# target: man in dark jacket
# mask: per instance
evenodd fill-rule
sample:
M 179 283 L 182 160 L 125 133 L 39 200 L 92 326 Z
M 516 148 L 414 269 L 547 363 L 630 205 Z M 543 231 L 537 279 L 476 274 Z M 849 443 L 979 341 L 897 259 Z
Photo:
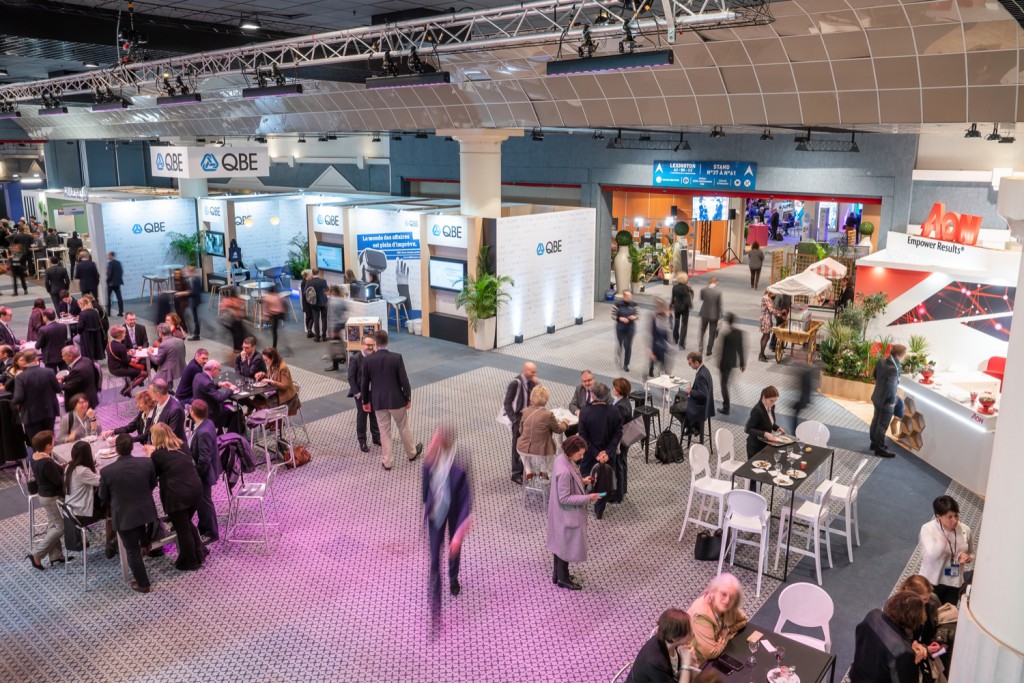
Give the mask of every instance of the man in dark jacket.
M 889 356 L 878 361 L 874 371 L 875 386 L 871 398 L 874 410 L 869 432 L 870 436 L 870 447 L 873 454 L 879 457 L 891 458 L 896 454 L 885 447 L 886 434 L 893 417 L 898 396 L 898 390 L 902 359 L 906 353 L 906 347 L 896 343 L 890 347 Z
M 851 683 L 875 683 L 881 681 L 920 681 L 918 662 L 927 658 L 927 651 L 921 646 L 922 652 L 915 652 L 914 643 L 906 629 L 909 624 L 901 625 L 893 617 L 917 613 L 924 614 L 924 600 L 909 591 L 899 591 L 888 599 L 883 610 L 873 609 L 855 629 L 855 654 L 849 674 Z
M 632 345 L 636 330 L 636 322 L 638 318 L 638 310 L 632 299 L 631 291 L 627 290 L 622 293 L 622 299 L 614 306 L 612 316 L 616 323 L 617 351 L 616 349 L 617 358 L 621 358 L 623 370 L 629 373 L 629 364 L 631 359 Z
M 110 508 L 113 529 L 118 533 L 120 543 L 134 578 L 131 584 L 133 590 L 143 593 L 150 593 L 150 582 L 142 557 L 142 547 L 148 545 L 147 527 L 157 521 L 157 513 L 152 494 L 157 485 L 157 477 L 152 461 L 148 458 L 136 458 L 132 456 L 133 440 L 128 434 L 120 434 L 115 441 L 115 448 L 119 458 L 100 470 L 99 496 Z
M 467 474 L 460 462 L 465 458 L 463 452 L 454 450 L 454 438 L 449 428 L 442 426 L 435 432 L 425 457 L 422 484 L 422 498 L 424 505 L 424 516 L 428 528 L 430 548 L 429 590 L 434 626 L 439 626 L 440 594 L 440 557 L 446 529 L 449 537 L 448 565 L 450 595 L 457 596 L 461 591 L 459 576 L 462 543 L 471 526 L 471 493 Z
M 593 386 L 594 400 L 588 405 L 581 409 L 578 427 L 578 435 L 584 439 L 587 445 L 586 451 L 580 465 L 580 472 L 585 477 L 598 472 L 595 468 L 598 464 L 608 463 L 612 470 L 621 469 L 617 462 L 618 448 L 623 426 L 621 410 L 611 403 L 610 392 L 606 384 L 596 382 Z M 603 498 L 595 504 L 595 516 L 601 520 L 608 498 Z M 615 494 L 618 486 L 607 489 L 600 489 Z
M 175 563 L 175 568 L 182 571 L 192 571 L 200 568 L 207 553 L 201 541 L 201 537 L 192 520 L 203 498 L 203 486 L 192 459 L 182 451 L 161 448 L 151 451 L 150 456 L 159 481 L 159 489 L 162 506 L 170 521 L 177 537 L 178 557 Z
M 512 481 L 522 485 L 524 468 L 516 446 L 519 439 L 521 419 L 523 410 L 529 405 L 530 396 L 534 387 L 537 386 L 536 373 L 537 369 L 535 364 L 527 361 L 523 366 L 522 372 L 511 381 L 507 388 L 503 403 L 504 414 L 511 421 L 512 439 Z
M 123 342 L 128 349 L 141 349 L 149 346 L 148 333 L 144 325 L 138 324 L 136 314 L 130 310 L 124 317 L 125 321 L 125 330 L 126 334 Z M 159 319 L 159 323 L 163 323 L 163 319 Z
M 688 396 L 685 418 L 687 423 L 686 428 L 698 431 L 703 438 L 704 423 L 716 414 L 715 408 L 713 379 L 709 370 L 703 363 L 703 355 L 698 351 L 688 353 L 687 360 L 689 365 L 695 372 L 693 384 L 685 390 Z
M 188 443 L 188 447 L 203 486 L 202 499 L 198 507 L 198 529 L 205 543 L 209 543 L 220 539 L 216 511 L 212 498 L 212 487 L 220 476 L 221 468 L 217 445 L 216 427 L 210 419 L 207 403 L 197 397 L 190 407 L 190 413 L 195 425 Z
M 327 305 L 328 301 L 327 292 L 327 282 L 321 275 L 319 269 L 314 268 L 312 271 L 312 277 L 309 283 L 309 287 L 316 293 L 316 301 L 312 306 L 313 327 L 314 333 L 314 340 L 317 342 L 325 341 L 328 335 L 327 324 Z
M 233 392 L 234 387 L 228 381 L 219 381 L 221 366 L 219 362 L 214 360 L 209 360 L 203 367 L 203 371 L 195 376 L 192 383 L 192 396 L 194 400 L 202 399 L 208 407 L 210 420 L 219 428 L 223 428 L 228 416 L 224 404 Z
M 422 452 L 422 442 L 414 445 L 408 422 L 408 411 L 411 406 L 411 388 L 402 356 L 387 349 L 388 333 L 379 329 L 374 336 L 377 350 L 364 360 L 361 384 L 361 390 L 364 412 L 375 411 L 378 415 L 382 439 L 382 463 L 385 470 L 392 469 L 392 419 L 397 426 L 409 462 L 416 460 Z
M 721 290 L 718 286 L 718 277 L 712 277 L 708 285 L 700 291 L 701 303 L 700 313 L 701 324 L 698 350 L 703 350 L 705 332 L 709 333 L 706 353 L 709 357 L 712 354 L 722 310 L 722 295 Z
M 81 310 L 78 303 L 68 290 L 63 290 L 59 293 L 60 301 L 57 307 L 57 311 L 58 316 L 69 316 L 76 317 L 80 314 Z
M 37 333 L 36 347 L 40 354 L 45 366 L 56 371 L 64 369 L 62 354 L 63 347 L 68 343 L 68 331 L 65 325 L 55 322 L 55 312 L 51 309 L 45 309 L 42 314 L 44 324 Z
M 88 252 L 83 251 L 79 262 L 75 270 L 77 280 L 78 278 L 80 291 L 82 295 L 91 294 L 95 300 L 99 301 L 98 292 L 100 280 L 100 275 L 96 264 L 92 261 L 91 256 Z
M 186 366 L 180 378 L 177 390 L 175 392 L 175 397 L 183 403 L 187 403 L 191 401 L 193 397 L 193 382 L 195 377 L 203 371 L 203 367 L 209 359 L 209 354 L 206 349 L 200 348 L 195 352 L 194 357 Z
M 725 315 L 728 331 L 723 337 L 721 347 L 721 355 L 719 361 L 719 367 L 721 376 L 722 414 L 727 416 L 730 411 L 729 378 L 731 371 L 739 367 L 743 373 L 746 369 L 743 332 L 735 324 L 735 315 L 731 311 Z
M 109 318 L 111 314 L 113 297 L 116 296 L 118 307 L 118 317 L 123 317 L 123 302 L 121 288 L 123 285 L 123 267 L 120 261 L 116 259 L 116 252 L 109 252 L 107 256 L 106 272 L 105 276 L 107 289 L 107 314 Z
M 688 320 L 693 301 L 693 290 L 688 284 L 688 274 L 679 272 L 676 283 L 673 285 L 671 297 L 671 307 L 673 314 L 673 325 L 672 329 L 673 339 L 680 349 L 685 348 L 688 328 Z
M 302 273 L 302 280 L 300 284 L 300 299 L 303 312 L 307 338 L 314 338 L 313 327 L 314 322 L 313 307 L 316 300 L 315 292 L 312 294 L 307 293 L 312 279 L 312 274 L 310 270 L 304 270 Z
M 59 307 L 61 299 L 60 295 L 61 291 L 69 289 L 70 285 L 70 279 L 67 271 L 61 263 L 59 257 L 53 256 L 49 259 L 51 264 L 47 269 L 44 278 L 44 285 L 50 296 L 55 309 Z
M 360 450 L 365 453 L 369 451 L 366 438 L 367 426 L 369 420 L 372 440 L 375 445 L 381 445 L 380 434 L 376 415 L 372 410 L 368 413 L 362 409 L 361 390 L 364 360 L 373 354 L 375 347 L 373 336 L 365 336 L 361 343 L 361 350 L 351 354 L 348 365 L 349 396 L 354 398 L 356 403 L 356 420 L 357 434 Z
M 199 310 L 202 300 L 203 289 L 202 278 L 195 266 L 189 266 L 186 270 L 187 281 L 189 286 L 188 305 L 193 319 L 194 325 L 193 333 L 188 341 L 196 341 L 200 340 L 200 321 Z
M 186 441 L 185 430 L 185 416 L 184 409 L 179 401 L 171 395 L 167 382 L 162 379 L 154 379 L 151 383 L 150 389 L 156 404 L 152 418 L 152 424 L 164 424 L 168 426 L 177 438 L 184 442 Z
M 71 235 L 66 242 L 66 246 L 68 250 L 70 269 L 70 277 L 75 280 L 76 274 L 76 268 L 78 260 L 78 252 L 83 248 L 83 242 L 76 231 L 73 231 Z
M 853 284 L 848 277 L 842 279 L 842 290 L 836 305 L 836 311 L 840 310 L 846 306 L 855 302 L 855 292 Z
M 27 442 L 31 444 L 33 437 L 41 431 L 52 430 L 54 423 L 60 412 L 57 396 L 60 391 L 60 386 L 53 370 L 36 365 L 37 356 L 35 350 L 28 350 L 22 353 L 28 367 L 15 378 L 13 402 L 19 411 Z
M 96 408 L 99 402 L 100 376 L 97 367 L 91 359 L 84 357 L 75 345 L 67 345 L 62 351 L 62 357 L 68 368 L 68 373 L 63 379 L 62 383 L 65 406 L 69 405 L 70 399 L 74 396 L 81 394 L 85 396 L 91 408 Z

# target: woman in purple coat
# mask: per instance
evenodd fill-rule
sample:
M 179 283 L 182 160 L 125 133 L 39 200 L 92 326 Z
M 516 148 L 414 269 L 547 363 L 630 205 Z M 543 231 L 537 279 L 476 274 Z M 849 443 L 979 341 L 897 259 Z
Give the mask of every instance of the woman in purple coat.
M 600 499 L 601 493 L 585 494 L 584 486 L 590 483 L 591 477 L 582 478 L 577 464 L 582 460 L 587 446 L 583 438 L 575 434 L 563 442 L 563 453 L 557 456 L 552 473 L 547 529 L 547 549 L 554 554 L 554 568 L 552 580 L 559 587 L 571 590 L 579 590 L 583 587 L 573 579 L 569 572 L 569 562 L 584 562 L 587 556 L 587 505 Z

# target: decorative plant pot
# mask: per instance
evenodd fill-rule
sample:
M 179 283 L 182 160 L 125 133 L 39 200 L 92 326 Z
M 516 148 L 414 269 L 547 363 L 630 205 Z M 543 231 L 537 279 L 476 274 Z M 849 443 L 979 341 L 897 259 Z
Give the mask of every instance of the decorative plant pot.
M 927 367 L 921 370 L 921 374 L 923 378 L 919 383 L 926 384 L 932 384 L 933 382 L 932 378 L 934 374 L 934 369 Z
M 485 351 L 493 349 L 495 344 L 496 334 L 496 317 L 482 319 L 478 319 L 474 327 L 474 348 L 478 350 Z
M 996 401 L 995 397 L 989 393 L 990 394 L 984 394 L 978 397 L 978 402 L 980 406 L 979 411 L 984 414 L 993 414 L 994 410 L 993 406 L 995 405 Z
M 619 247 L 613 261 L 613 266 L 617 293 L 621 293 L 628 289 L 632 272 L 632 268 L 629 256 L 629 251 L 628 247 Z
M 634 295 L 642 291 L 643 291 L 642 283 L 638 282 L 630 282 L 630 290 Z
M 874 389 L 874 384 L 835 377 L 823 375 L 821 379 L 820 389 L 821 393 L 831 396 L 843 398 L 856 401 L 870 402 L 872 393 Z

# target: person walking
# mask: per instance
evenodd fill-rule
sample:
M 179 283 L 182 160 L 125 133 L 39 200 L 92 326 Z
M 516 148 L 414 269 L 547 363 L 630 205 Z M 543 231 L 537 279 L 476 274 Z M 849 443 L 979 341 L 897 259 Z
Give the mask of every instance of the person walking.
M 671 302 L 673 317 L 672 331 L 674 344 L 675 342 L 681 350 L 685 348 L 687 335 L 689 314 L 693 304 L 694 293 L 688 282 L 688 275 L 680 272 L 672 289 Z
M 592 482 L 591 477 L 581 477 L 577 464 L 583 457 L 588 445 L 581 436 L 575 435 L 565 440 L 562 453 L 557 456 L 553 469 L 547 524 L 547 548 L 553 555 L 553 566 L 552 583 L 562 588 L 570 590 L 581 590 L 582 586 L 570 575 L 569 562 L 578 563 L 587 559 L 587 505 L 598 501 L 602 497 L 599 493 L 586 494 L 584 487 Z
M 889 458 L 895 457 L 895 453 L 885 446 L 886 433 L 896 410 L 896 403 L 901 400 L 898 395 L 899 382 L 901 371 L 901 364 L 907 349 L 903 344 L 893 344 L 887 357 L 878 361 L 874 371 L 875 386 L 871 399 L 874 409 L 870 429 L 870 444 L 871 452 L 878 457 Z
M 744 345 L 744 334 L 735 324 L 735 313 L 729 312 L 725 317 L 728 329 L 722 340 L 719 362 L 721 395 L 722 399 L 722 407 L 721 414 L 726 415 L 730 414 L 729 376 L 736 367 L 740 368 L 741 372 L 745 372 L 746 367 Z
M 631 358 L 633 339 L 635 335 L 638 310 L 632 299 L 632 293 L 627 290 L 623 292 L 621 300 L 614 305 L 612 317 L 616 322 L 617 352 L 617 358 L 621 360 L 623 370 L 629 373 L 629 365 Z
M 361 387 L 363 410 L 368 413 L 375 410 L 380 419 L 382 443 L 383 468 L 389 472 L 392 468 L 392 420 L 396 425 L 409 462 L 416 460 L 423 451 L 422 443 L 413 444 L 407 413 L 411 407 L 411 388 L 402 356 L 388 350 L 388 333 L 379 329 L 375 334 L 376 351 L 369 357 L 365 359 Z
M 116 460 L 101 470 L 99 495 L 111 511 L 112 524 L 127 557 L 127 562 L 133 576 L 131 587 L 135 592 L 146 593 L 151 592 L 150 581 L 142 557 L 142 547 L 148 547 L 148 527 L 159 520 L 152 493 L 158 482 L 153 463 L 149 458 L 136 458 L 132 456 L 133 440 L 128 434 L 121 434 L 115 439 Z
M 667 374 L 667 362 L 669 330 L 670 323 L 668 307 L 663 299 L 659 297 L 655 301 L 655 311 L 651 323 L 651 345 L 648 377 L 654 377 L 656 367 L 660 370 L 659 374 Z
M 195 266 L 190 265 L 186 269 L 187 284 L 188 288 L 187 305 L 190 310 L 193 321 L 193 326 L 192 335 L 188 341 L 196 341 L 200 340 L 201 325 L 199 310 L 201 306 L 203 290 L 202 278 Z
M 759 330 L 761 334 L 760 345 L 760 349 L 758 360 L 762 362 L 768 362 L 768 358 L 765 354 L 765 350 L 772 335 L 772 331 L 774 323 L 774 317 L 777 313 L 770 290 L 766 289 L 761 299 L 760 306 Z
M 704 349 L 703 344 L 706 330 L 709 334 L 706 355 L 711 356 L 718 329 L 718 325 L 722 310 L 722 298 L 721 291 L 718 287 L 718 277 L 712 277 L 708 285 L 701 290 L 701 307 L 700 311 L 701 325 L 698 350 Z
M 347 355 L 345 351 L 345 342 L 343 338 L 343 333 L 347 319 L 347 304 L 342 287 L 333 284 L 328 290 L 327 317 L 327 334 L 330 340 L 328 355 L 332 365 L 324 371 L 337 371 L 346 363 Z
M 9 267 L 12 280 L 13 294 L 17 296 L 19 279 L 25 295 L 28 295 L 26 276 L 31 261 L 28 250 L 20 244 L 14 243 L 10 250 L 10 256 Z
M 360 350 L 352 353 L 348 363 L 348 380 L 350 387 L 348 395 L 354 398 L 356 405 L 356 419 L 357 437 L 360 450 L 365 453 L 370 451 L 367 442 L 367 422 L 369 422 L 373 445 L 381 446 L 381 437 L 375 412 L 367 412 L 362 409 L 361 391 L 364 361 L 375 351 L 375 342 L 372 336 L 368 335 L 362 338 Z
M 70 285 L 70 279 L 67 271 L 61 263 L 60 258 L 56 256 L 51 256 L 50 261 L 51 265 L 46 269 L 44 277 L 44 287 L 50 295 L 55 309 L 59 307 L 60 301 L 60 291 L 69 289 Z
M 75 277 L 79 282 L 79 289 L 82 296 L 88 294 L 92 295 L 94 300 L 98 300 L 98 294 L 100 279 L 99 271 L 95 263 L 91 260 L 91 254 L 83 249 L 80 253 L 79 262 L 75 269 Z
M 311 303 L 313 320 L 314 342 L 326 341 L 328 337 L 327 318 L 327 309 L 328 301 L 326 280 L 322 277 L 319 268 L 313 268 L 311 272 L 311 278 L 309 282 L 309 287 L 315 294 L 315 300 Z
M 312 271 L 308 269 L 301 271 L 300 298 L 307 338 L 314 338 L 313 325 L 314 320 L 313 313 L 313 307 L 316 300 L 316 296 L 315 292 L 310 293 L 310 282 L 312 278 Z
M 760 247 L 760 243 L 756 241 L 751 245 L 751 249 L 748 253 L 748 262 L 750 274 L 751 289 L 756 289 L 758 285 L 764 261 L 765 253 Z
M 118 311 L 117 316 L 122 318 L 124 309 L 121 288 L 123 285 L 123 266 L 120 261 L 116 259 L 116 253 L 112 251 L 107 254 L 107 262 L 105 272 L 105 277 L 107 292 L 107 316 L 111 316 L 112 305 L 114 295 L 117 299 Z
M 522 416 L 525 408 L 530 405 L 530 398 L 533 390 L 539 383 L 536 377 L 537 368 L 533 362 L 525 362 L 519 375 L 510 382 L 507 388 L 503 403 L 504 414 L 511 423 L 512 443 L 512 472 L 511 479 L 514 483 L 522 484 L 524 468 L 517 446 L 521 433 Z
M 83 241 L 76 230 L 73 230 L 70 237 L 66 241 L 65 245 L 68 251 L 70 278 L 75 280 L 76 276 L 76 267 L 79 260 L 79 253 L 83 246 Z

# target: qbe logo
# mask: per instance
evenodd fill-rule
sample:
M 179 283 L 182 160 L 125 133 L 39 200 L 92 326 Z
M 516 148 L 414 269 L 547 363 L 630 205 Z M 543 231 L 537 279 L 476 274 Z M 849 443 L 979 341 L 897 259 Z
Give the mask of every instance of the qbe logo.
M 462 239 L 462 226 L 454 226 L 446 225 L 442 226 L 438 225 L 434 225 L 432 229 L 432 234 L 437 237 L 442 236 L 449 238 L 458 239 Z
M 440 226 L 436 225 L 434 225 L 432 229 L 432 232 L 434 236 L 439 236 L 441 235 L 441 231 Z
M 562 240 L 555 240 L 544 243 L 538 243 L 536 250 L 537 255 L 540 256 L 547 254 L 561 253 L 562 249 Z
M 165 232 L 165 222 L 148 222 L 144 224 L 135 224 L 132 228 L 132 232 L 137 235 L 144 233 L 142 232 L 151 233 Z
M 200 164 L 202 170 L 206 172 L 211 172 L 215 171 L 219 168 L 219 164 L 215 156 L 211 153 L 206 153 L 203 157 Z
M 205 216 L 217 217 L 221 216 L 220 206 L 213 206 L 205 205 L 203 211 Z
M 168 152 L 163 154 L 159 153 L 156 154 L 155 163 L 157 171 L 179 172 L 184 169 L 184 165 L 181 153 L 176 153 Z
M 318 224 L 322 225 L 324 223 L 323 216 L 318 214 L 316 220 Z
M 235 216 L 235 226 L 238 227 L 243 226 L 247 220 L 252 220 L 252 216 Z
M 317 216 L 317 223 L 321 225 L 331 226 L 336 227 L 340 225 L 340 216 L 332 214 L 333 215 L 321 215 L 323 214 Z
M 139 224 L 135 224 L 132 229 L 132 232 L 137 235 L 142 233 L 143 229 L 141 225 Z
M 163 155 L 157 152 L 156 159 L 156 167 L 158 171 L 165 171 L 165 165 Z

